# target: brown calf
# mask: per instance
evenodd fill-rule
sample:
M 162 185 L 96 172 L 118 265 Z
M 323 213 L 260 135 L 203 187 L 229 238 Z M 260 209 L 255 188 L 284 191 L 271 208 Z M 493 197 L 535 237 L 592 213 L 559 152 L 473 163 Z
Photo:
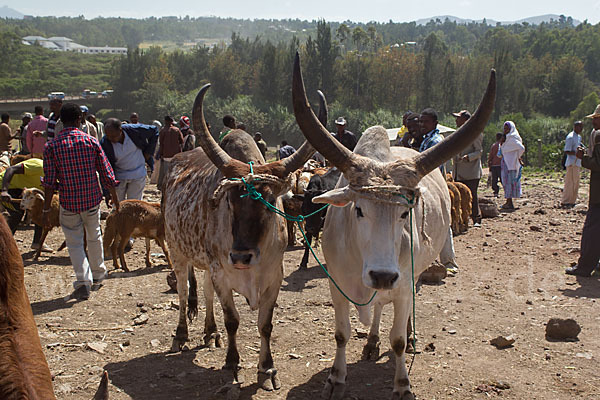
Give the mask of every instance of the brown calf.
M 140 200 L 125 200 L 120 203 L 120 207 L 119 211 L 113 210 L 107 218 L 103 242 L 104 248 L 104 253 L 107 254 L 110 246 L 113 261 L 113 265 L 116 270 L 120 268 L 117 258 L 117 247 L 121 263 L 124 271 L 129 271 L 124 256 L 124 251 L 130 237 L 144 237 L 146 241 L 146 267 L 150 268 L 152 264 L 149 259 L 150 255 L 150 242 L 153 238 L 162 249 L 166 256 L 169 267 L 173 268 L 169 254 L 165 242 L 165 237 L 164 220 L 160 207 L 160 203 L 150 203 Z

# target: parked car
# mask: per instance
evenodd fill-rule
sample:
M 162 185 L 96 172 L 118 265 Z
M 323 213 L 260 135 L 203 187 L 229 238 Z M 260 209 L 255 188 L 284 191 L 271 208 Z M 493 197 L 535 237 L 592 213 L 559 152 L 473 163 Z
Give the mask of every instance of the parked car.
M 105 98 L 110 97 L 111 97 L 114 91 L 111 89 L 106 89 L 108 90 L 104 90 L 101 94 L 101 96 Z
M 63 100 L 65 97 L 65 93 L 63 92 L 52 92 L 47 95 L 47 96 L 49 100 L 56 99 L 58 99 Z
M 98 93 L 89 89 L 84 89 L 81 96 L 84 98 L 96 98 L 98 95 Z

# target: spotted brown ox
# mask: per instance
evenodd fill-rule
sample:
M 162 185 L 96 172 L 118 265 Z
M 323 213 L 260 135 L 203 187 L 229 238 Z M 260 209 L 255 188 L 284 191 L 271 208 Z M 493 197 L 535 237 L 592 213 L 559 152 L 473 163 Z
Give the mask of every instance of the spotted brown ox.
M 176 275 L 180 307 L 179 321 L 171 351 L 178 351 L 188 339 L 187 315 L 191 321 L 197 314 L 197 301 L 194 268 L 204 270 L 204 293 L 206 304 L 204 339 L 206 343 L 218 338 L 213 309 L 214 290 L 221 301 L 228 338 L 228 345 L 225 367 L 233 370 L 236 380 L 240 359 L 235 339 L 240 319 L 233 300 L 233 290 L 244 296 L 252 310 L 258 309 L 258 325 L 261 341 L 258 368 L 259 385 L 266 390 L 278 389 L 280 385 L 277 379 L 270 348 L 273 309 L 279 292 L 283 274 L 283 255 L 287 242 L 285 220 L 251 198 L 240 179 L 251 183 L 265 200 L 281 209 L 283 205 L 279 196 L 289 190 L 288 175 L 304 165 L 315 150 L 306 142 L 290 157 L 267 164 L 252 137 L 242 130 L 234 130 L 225 137 L 220 146 L 212 138 L 205 124 L 202 105 L 204 96 L 210 85 L 206 85 L 199 92 L 194 104 L 193 115 L 194 130 L 199 136 L 201 147 L 173 157 L 171 171 L 167 179 L 163 200 L 166 235 Z M 191 284 L 188 297 L 188 279 Z M 249 161 L 254 163 L 251 171 Z
M 450 200 L 447 184 L 438 167 L 473 142 L 483 130 L 494 107 L 495 93 L 495 71 L 492 72 L 486 93 L 478 110 L 469 121 L 439 144 L 421 153 L 405 148 L 390 149 L 387 131 L 381 126 L 370 127 L 364 132 L 353 153 L 332 137 L 313 114 L 306 98 L 297 53 L 294 67 L 292 91 L 296 119 L 303 133 L 316 150 L 343 172 L 336 188 L 313 199 L 313 203 L 330 203 L 323 231 L 322 247 L 329 272 L 346 295 L 359 304 L 366 304 L 377 290 L 373 303 L 375 317 L 371 318 L 371 305 L 356 305 L 362 323 L 372 322 L 367 345 L 379 342 L 379 325 L 383 304 L 393 303 L 393 323 L 390 333 L 390 343 L 396 359 L 392 398 L 398 400 L 414 400 L 405 364 L 406 330 L 413 299 L 412 264 L 411 256 L 414 255 L 414 270 L 415 280 L 435 259 L 445 243 L 450 222 Z M 350 337 L 349 301 L 330 283 L 330 289 L 335 312 L 335 339 L 337 346 L 335 360 L 326 382 L 323 394 L 326 399 L 336 400 L 344 398 L 347 374 L 346 345 Z
M 4 218 L 0 216 L 0 399 L 21 399 L 42 400 L 55 399 L 53 391 L 52 380 L 48 365 L 42 350 L 36 325 L 24 283 L 24 268 L 22 259 L 12 234 Z M 94 400 L 108 400 L 108 379 L 105 371 Z

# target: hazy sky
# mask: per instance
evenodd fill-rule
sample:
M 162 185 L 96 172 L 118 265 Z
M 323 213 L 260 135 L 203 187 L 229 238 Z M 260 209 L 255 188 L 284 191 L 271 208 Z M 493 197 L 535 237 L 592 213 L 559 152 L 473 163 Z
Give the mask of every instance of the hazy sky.
M 365 0 L 358 2 L 335 0 L 224 0 L 217 1 L 195 0 L 173 0 L 164 2 L 153 2 L 146 0 L 119 1 L 115 0 L 92 1 L 70 0 L 50 1 L 32 0 L 24 2 L 20 0 L 4 0 L 6 5 L 23 13 L 37 16 L 46 15 L 65 15 L 72 16 L 83 15 L 88 18 L 99 16 L 143 17 L 154 16 L 214 16 L 244 18 L 295 18 L 312 20 L 318 18 L 323 18 L 330 21 L 386 21 L 405 22 L 438 15 L 452 15 L 463 18 L 478 19 L 486 18 L 501 21 L 513 21 L 532 16 L 547 14 L 563 14 L 582 21 L 586 19 L 591 23 L 598 23 L 600 19 L 600 0 L 567 1 L 563 0 L 497 0 L 493 1 L 471 0 L 432 0 L 421 2 L 414 2 L 383 0 Z

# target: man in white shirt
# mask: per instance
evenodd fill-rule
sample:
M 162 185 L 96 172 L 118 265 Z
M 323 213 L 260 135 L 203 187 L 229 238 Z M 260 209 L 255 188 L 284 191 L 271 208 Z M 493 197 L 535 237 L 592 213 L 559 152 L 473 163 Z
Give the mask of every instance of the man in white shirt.
M 566 163 L 565 161 L 566 170 L 561 206 L 569 208 L 574 206 L 577 200 L 580 180 L 581 160 L 576 157 L 577 148 L 581 145 L 581 134 L 583 130 L 583 125 L 582 121 L 576 121 L 572 132 L 567 135 L 564 148 L 564 152 L 566 155 Z

